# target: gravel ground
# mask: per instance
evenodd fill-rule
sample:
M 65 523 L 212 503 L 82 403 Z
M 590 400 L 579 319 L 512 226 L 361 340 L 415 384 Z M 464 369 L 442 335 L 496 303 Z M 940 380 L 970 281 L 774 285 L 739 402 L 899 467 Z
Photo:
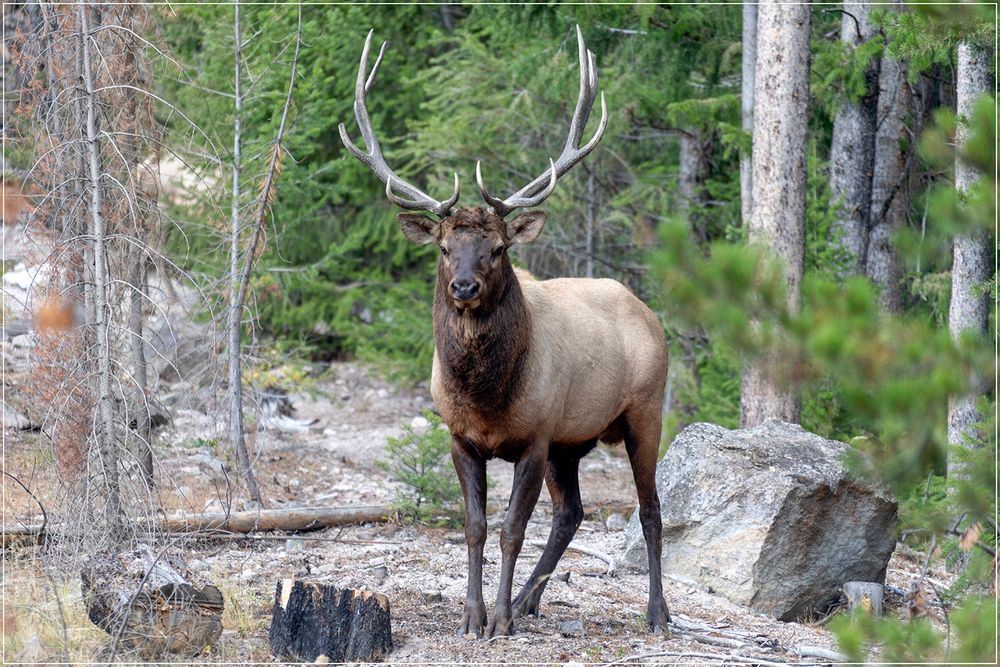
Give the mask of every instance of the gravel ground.
M 236 662 L 270 661 L 267 632 L 275 586 L 283 577 L 298 576 L 345 587 L 364 588 L 384 593 L 391 602 L 395 649 L 389 659 L 396 662 L 524 663 L 611 662 L 627 657 L 659 653 L 653 660 L 679 664 L 705 663 L 705 655 L 741 655 L 779 662 L 797 663 L 797 646 L 834 650 L 834 639 L 822 626 L 774 621 L 732 603 L 691 582 L 665 579 L 665 597 L 676 619 L 717 629 L 715 633 L 675 630 L 670 638 L 651 635 L 644 625 L 647 575 L 620 569 L 610 576 L 605 561 L 579 552 L 567 551 L 542 601 L 542 617 L 516 620 L 514 637 L 485 641 L 455 636 L 465 594 L 466 552 L 462 530 L 378 524 L 324 530 L 306 535 L 186 541 L 181 552 L 191 565 L 221 584 L 228 599 L 227 624 L 219 650 L 206 660 Z M 307 394 L 290 396 L 295 419 L 313 423 L 299 431 L 266 430 L 252 443 L 261 489 L 270 507 L 325 506 L 390 503 L 395 485 L 375 463 L 384 451 L 385 442 L 432 405 L 425 389 L 404 390 L 391 386 L 355 364 L 335 362 Z M 201 408 L 212 401 L 191 400 L 175 406 L 173 422 L 159 431 L 158 461 L 171 475 L 160 480 L 157 502 L 167 512 L 220 509 L 228 496 L 229 458 L 220 446 L 219 417 Z M 616 557 L 624 547 L 624 524 L 635 498 L 629 465 L 621 449 L 599 447 L 581 465 L 583 501 L 588 515 L 572 544 Z M 486 605 L 491 608 L 499 572 L 499 530 L 511 482 L 511 464 L 490 462 L 489 525 L 484 572 Z M 44 442 L 23 437 L 8 441 L 8 461 L 20 467 L 32 489 L 55 482 L 37 458 Z M 524 580 L 542 551 L 530 542 L 546 539 L 552 506 L 544 489 L 516 570 L 515 587 Z M 888 583 L 904 589 L 920 571 L 922 556 L 897 554 L 890 565 Z M 5 508 L 5 520 L 29 520 L 35 511 L 29 499 L 10 495 Z M 580 620 L 583 629 L 565 637 L 559 625 Z M 952 578 L 933 567 L 928 574 L 945 586 Z M 735 636 L 745 645 L 736 649 L 718 645 Z

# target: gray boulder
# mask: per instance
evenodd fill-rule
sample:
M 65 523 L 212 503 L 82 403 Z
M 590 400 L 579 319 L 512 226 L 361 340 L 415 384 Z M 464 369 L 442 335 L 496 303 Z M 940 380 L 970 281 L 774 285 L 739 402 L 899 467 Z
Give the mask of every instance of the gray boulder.
M 793 620 L 823 611 L 845 581 L 884 582 L 887 563 L 894 548 L 897 503 L 888 491 L 850 477 L 842 462 L 850 446 L 809 433 L 797 425 L 770 420 L 752 429 L 730 430 L 711 424 L 693 424 L 679 434 L 657 467 L 656 479 L 663 523 L 663 570 L 666 575 L 698 582 L 729 599 L 780 620 Z M 635 513 L 626 531 L 625 563 L 647 568 L 644 539 Z

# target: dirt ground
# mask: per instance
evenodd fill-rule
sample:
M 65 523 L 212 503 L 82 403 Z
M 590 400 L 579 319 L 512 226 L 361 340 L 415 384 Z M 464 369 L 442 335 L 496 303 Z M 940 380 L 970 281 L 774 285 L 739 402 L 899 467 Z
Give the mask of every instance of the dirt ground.
M 673 614 L 683 622 L 716 628 L 716 633 L 675 630 L 669 638 L 649 634 L 644 624 L 647 576 L 620 568 L 611 577 L 603 560 L 575 551 L 567 552 L 542 600 L 542 617 L 517 620 L 514 637 L 483 641 L 455 636 L 465 594 L 466 552 L 462 530 L 380 524 L 331 529 L 301 535 L 179 541 L 175 547 L 192 568 L 204 573 L 224 590 L 227 606 L 220 646 L 201 659 L 208 662 L 272 662 L 266 641 L 275 586 L 284 577 L 297 576 L 341 586 L 379 591 L 391 600 L 394 647 L 391 662 L 514 663 L 609 663 L 627 658 L 681 664 L 715 662 L 730 654 L 784 663 L 823 664 L 797 654 L 799 647 L 835 650 L 833 637 L 821 625 L 777 622 L 729 602 L 694 583 L 665 579 L 665 596 Z M 388 384 L 357 364 L 334 363 L 302 393 L 290 395 L 298 430 L 264 429 L 251 444 L 262 490 L 270 508 L 391 503 L 395 486 L 376 462 L 383 453 L 387 437 L 396 435 L 432 404 L 425 389 L 404 390 Z M 4 551 L 4 661 L 41 662 L 58 659 L 67 643 L 72 660 L 100 659 L 108 638 L 86 621 L 77 580 L 29 546 Z M 180 386 L 172 423 L 159 429 L 156 449 L 159 468 L 171 474 L 159 477 L 156 503 L 164 512 L 220 510 L 229 495 L 230 458 L 224 450 L 220 415 L 204 408 L 213 402 Z M 572 543 L 616 557 L 624 548 L 624 525 L 635 498 L 630 469 L 622 451 L 601 447 L 583 461 L 581 487 L 587 518 Z M 50 446 L 40 433 L 6 432 L 5 465 L 46 503 L 58 503 Z M 499 529 L 510 488 L 512 467 L 504 462 L 489 463 L 491 513 L 484 574 L 487 605 L 491 608 L 499 571 Z M 552 506 L 544 489 L 516 570 L 515 585 L 524 580 L 542 551 L 531 542 L 546 539 Z M 39 521 L 37 504 L 17 487 L 6 483 L 3 512 L 6 526 Z M 888 584 L 904 589 L 921 568 L 920 555 L 897 553 L 890 564 Z M 559 624 L 579 620 L 583 633 L 563 637 Z M 736 637 L 745 645 L 735 650 L 708 641 Z M 945 587 L 951 581 L 948 574 L 933 567 L 928 574 Z M 15 377 L 7 393 L 17 390 Z

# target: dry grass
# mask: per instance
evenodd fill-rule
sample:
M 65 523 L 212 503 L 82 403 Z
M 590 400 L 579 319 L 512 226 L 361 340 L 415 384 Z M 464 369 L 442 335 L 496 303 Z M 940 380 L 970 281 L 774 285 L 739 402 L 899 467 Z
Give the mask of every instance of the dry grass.
M 48 662 L 68 659 L 74 663 L 98 660 L 108 637 L 88 619 L 82 596 L 79 578 L 45 570 L 33 547 L 15 548 L 5 550 L 2 588 L 4 617 L 3 648 L 3 662 Z
M 18 662 L 33 664 L 66 661 L 75 664 L 106 661 L 112 644 L 111 637 L 88 620 L 78 576 L 47 575 L 34 547 L 5 552 L 3 583 L 2 663 L 7 664 Z M 211 579 L 218 582 L 225 598 L 224 631 L 218 645 L 193 659 L 200 663 L 242 663 L 271 661 L 267 641 L 271 602 L 264 592 L 228 581 L 222 573 L 213 572 Z M 115 662 L 138 660 L 119 646 Z M 181 663 L 191 662 L 191 658 L 164 656 L 162 660 Z

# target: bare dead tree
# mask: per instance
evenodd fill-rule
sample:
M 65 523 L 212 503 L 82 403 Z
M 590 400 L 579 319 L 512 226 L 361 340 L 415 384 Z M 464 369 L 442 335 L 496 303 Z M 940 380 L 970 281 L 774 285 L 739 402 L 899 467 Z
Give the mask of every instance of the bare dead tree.
M 147 9 L 138 5 L 70 5 L 39 3 L 37 25 L 10 42 L 20 68 L 41 73 L 24 84 L 12 133 L 15 141 L 29 142 L 35 154 L 26 176 L 37 196 L 27 224 L 37 249 L 35 260 L 48 278 L 29 307 L 39 333 L 26 390 L 33 398 L 53 445 L 63 493 L 71 505 L 56 508 L 61 517 L 74 516 L 79 520 L 61 523 L 64 529 L 89 542 L 124 539 L 129 533 L 129 515 L 149 508 L 153 457 L 151 442 L 144 329 L 146 316 L 145 269 L 150 259 L 149 230 L 158 215 L 155 189 L 149 186 L 149 162 L 154 163 L 159 134 L 153 115 L 150 70 L 145 60 Z
M 241 89 L 242 35 L 240 19 L 240 3 L 235 4 L 234 32 L 235 38 L 235 112 L 234 117 L 230 257 L 230 297 L 228 327 L 228 393 L 230 438 L 236 453 L 240 475 L 252 500 L 261 503 L 262 499 L 253 471 L 246 445 L 243 408 L 242 365 L 242 321 L 249 280 L 263 238 L 269 207 L 273 201 L 282 153 L 282 144 L 294 91 L 301 41 L 302 21 L 300 4 L 298 8 L 298 18 L 289 85 L 278 130 L 272 147 L 268 166 L 261 184 L 255 207 L 251 234 L 245 251 L 241 250 L 243 224 L 240 211 L 241 173 L 241 124 L 242 98 Z
M 102 173 L 101 140 L 98 134 L 95 83 L 91 60 L 90 7 L 81 3 L 77 8 L 80 26 L 78 35 L 81 45 L 80 49 L 79 74 L 85 90 L 86 124 L 86 140 L 89 146 L 89 188 L 94 260 L 94 278 L 93 291 L 97 348 L 97 367 L 98 403 L 100 414 L 100 429 L 97 433 L 97 445 L 106 490 L 105 527 L 112 536 L 121 530 L 122 513 L 115 428 L 115 408 L 111 391 L 112 373 L 108 286 L 108 260 L 106 254 L 105 224 L 102 208 Z

